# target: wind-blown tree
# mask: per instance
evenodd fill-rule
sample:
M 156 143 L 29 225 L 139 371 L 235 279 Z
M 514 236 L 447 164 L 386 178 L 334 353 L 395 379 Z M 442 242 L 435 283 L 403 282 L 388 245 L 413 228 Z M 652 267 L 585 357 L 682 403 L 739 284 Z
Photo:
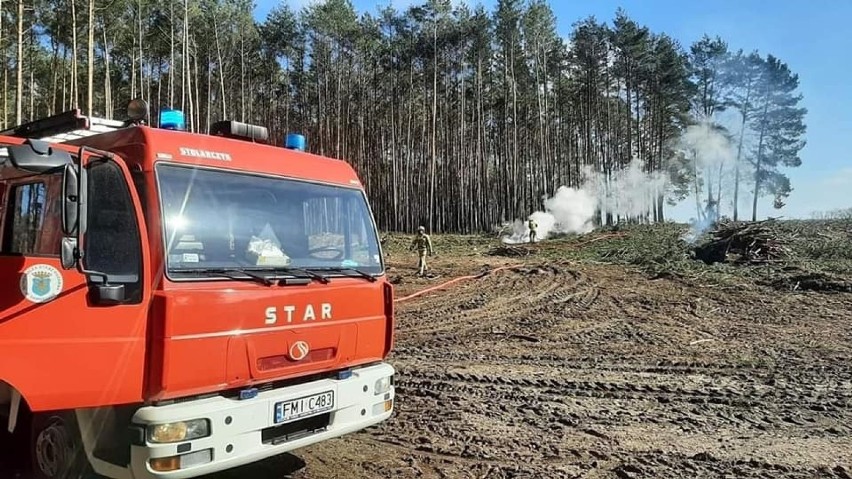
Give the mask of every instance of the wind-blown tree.
M 733 218 L 736 222 L 739 218 L 739 194 L 744 165 L 745 142 L 749 124 L 755 111 L 754 104 L 763 66 L 763 60 L 755 51 L 745 56 L 741 50 L 729 58 L 725 68 L 726 82 L 730 87 L 727 103 L 739 114 L 739 131 L 736 138 L 736 155 L 734 165 L 735 172 L 733 198 Z
M 706 34 L 691 46 L 690 66 L 694 88 L 694 95 L 692 101 L 692 108 L 697 120 L 709 124 L 712 129 L 719 129 L 714 115 L 725 110 L 727 88 L 725 70 L 729 56 L 727 44 L 718 36 L 712 39 Z M 700 219 L 704 210 L 700 204 L 700 191 L 706 188 L 706 203 L 708 207 L 720 204 L 724 169 L 726 165 L 720 160 L 718 165 L 703 165 L 705 171 L 699 171 L 698 156 L 692 158 L 696 163 L 693 167 L 695 174 L 694 178 L 697 213 Z M 714 182 L 717 182 L 716 194 L 714 198 Z M 703 188 L 701 178 L 704 177 Z
M 788 167 L 797 167 L 801 165 L 799 153 L 805 145 L 804 135 L 806 131 L 804 119 L 807 110 L 799 105 L 803 96 L 796 92 L 799 82 L 798 76 L 790 71 L 787 65 L 772 55 L 768 55 L 764 64 L 755 97 L 755 113 L 752 118 L 751 128 L 755 131 L 757 136 L 753 162 L 754 166 L 754 185 L 752 215 L 752 221 L 756 221 L 758 198 L 764 194 L 774 195 L 776 208 L 780 208 L 792 189 L 788 177 L 777 169 L 781 166 Z

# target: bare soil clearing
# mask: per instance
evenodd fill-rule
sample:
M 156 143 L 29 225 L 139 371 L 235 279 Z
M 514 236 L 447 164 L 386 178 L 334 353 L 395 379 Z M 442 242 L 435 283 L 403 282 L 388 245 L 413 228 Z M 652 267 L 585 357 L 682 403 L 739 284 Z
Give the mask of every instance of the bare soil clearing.
M 541 259 L 543 249 L 556 247 L 542 243 L 533 254 L 501 258 L 476 254 L 469 245 L 433 259 L 433 270 L 442 277 L 434 281 L 413 278 L 413 259 L 391 252 L 399 297 L 460 275 L 475 274 L 485 268 L 521 262 L 523 266 L 459 284 L 398 304 L 397 346 L 391 361 L 399 369 L 397 414 L 387 423 L 372 430 L 296 452 L 308 465 L 297 478 L 465 478 L 552 477 L 621 478 L 644 477 L 852 477 L 852 365 L 852 293 L 784 292 L 751 283 L 700 285 L 676 277 L 655 279 L 624 266 Z
M 406 252 L 407 238 L 387 239 L 389 274 L 400 298 L 460 276 L 474 275 L 508 265 L 516 266 L 397 303 L 397 346 L 390 360 L 398 369 L 398 399 L 396 416 L 382 426 L 298 451 L 288 456 L 204 479 L 457 478 L 684 478 L 688 477 L 775 478 L 852 478 L 852 293 L 833 287 L 814 292 L 802 287 L 788 271 L 850 285 L 850 230 L 836 228 L 818 233 L 829 238 L 821 245 L 805 238 L 801 242 L 813 252 L 797 263 L 746 268 L 711 265 L 683 257 L 683 248 L 669 236 L 645 235 L 645 231 L 612 232 L 596 237 L 550 241 L 535 245 L 515 245 L 502 256 L 493 237 L 435 237 L 437 256 L 429 260 L 435 279 L 415 278 L 416 257 Z M 302 459 L 307 466 L 288 475 Z M 771 280 L 787 277 L 780 287 Z

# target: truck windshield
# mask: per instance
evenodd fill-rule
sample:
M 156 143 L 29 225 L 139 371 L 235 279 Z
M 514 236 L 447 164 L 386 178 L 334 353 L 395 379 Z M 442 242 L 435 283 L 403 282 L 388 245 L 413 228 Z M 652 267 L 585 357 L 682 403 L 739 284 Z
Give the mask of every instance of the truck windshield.
M 359 189 L 226 171 L 160 164 L 156 171 L 163 216 L 167 267 L 171 277 L 198 277 L 199 272 L 229 271 L 317 269 L 344 274 L 347 268 L 370 274 L 381 274 L 383 267 L 375 227 L 363 192 Z

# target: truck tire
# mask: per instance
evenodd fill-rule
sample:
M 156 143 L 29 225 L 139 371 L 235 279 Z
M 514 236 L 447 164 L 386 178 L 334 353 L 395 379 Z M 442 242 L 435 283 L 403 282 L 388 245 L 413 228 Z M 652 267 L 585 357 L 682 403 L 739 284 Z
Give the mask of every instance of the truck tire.
M 33 414 L 30 439 L 30 448 L 33 479 L 84 479 L 92 476 L 92 471 L 85 454 L 76 418 L 73 412 L 51 412 Z

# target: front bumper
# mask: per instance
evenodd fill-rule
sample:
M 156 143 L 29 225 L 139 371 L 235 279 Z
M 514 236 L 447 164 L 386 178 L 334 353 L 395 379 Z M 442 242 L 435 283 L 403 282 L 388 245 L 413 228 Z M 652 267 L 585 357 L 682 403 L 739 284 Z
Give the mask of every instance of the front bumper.
M 133 423 L 139 425 L 158 424 L 204 418 L 210 420 L 210 435 L 204 438 L 168 444 L 155 444 L 148 442 L 143 446 L 131 445 L 131 470 L 134 479 L 168 478 L 173 479 L 191 478 L 251 463 L 325 440 L 341 436 L 376 424 L 389 418 L 393 414 L 394 387 L 384 394 L 375 394 L 374 388 L 378 379 L 394 376 L 394 368 L 388 364 L 382 363 L 353 370 L 351 376 L 345 379 L 325 379 L 263 392 L 251 399 L 242 400 L 219 397 L 162 406 L 143 407 L 135 413 Z M 314 416 L 296 420 L 288 429 L 286 436 L 281 437 L 274 421 L 276 403 L 301 398 L 328 391 L 334 391 L 335 403 L 333 409 Z M 159 472 L 152 469 L 150 460 L 154 458 L 163 458 L 196 454 L 185 461 L 187 468 L 166 472 Z M 297 431 L 302 424 L 312 429 L 320 428 L 314 431 Z

